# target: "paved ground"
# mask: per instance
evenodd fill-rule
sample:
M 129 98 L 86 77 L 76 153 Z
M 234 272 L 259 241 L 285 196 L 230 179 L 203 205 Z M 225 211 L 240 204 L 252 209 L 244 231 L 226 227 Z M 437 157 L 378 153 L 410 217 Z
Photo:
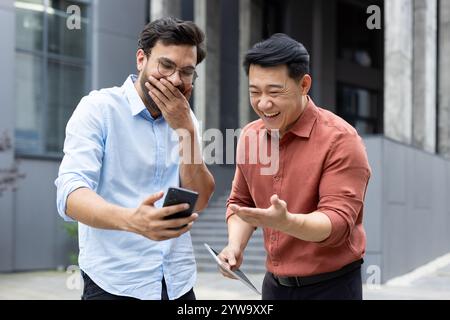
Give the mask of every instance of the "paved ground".
M 81 279 L 77 273 L 73 274 L 59 271 L 41 271 L 35 272 L 0 274 L 0 299 L 72 299 L 79 300 L 81 292 Z M 405 299 L 411 300 L 440 299 L 450 300 L 450 264 L 417 274 L 396 279 L 390 283 L 376 287 L 364 285 L 364 299 L 375 300 L 381 299 L 385 300 L 396 299 L 400 300 Z M 198 279 L 195 291 L 198 299 L 205 300 L 214 300 L 218 299 L 231 300 L 258 300 L 260 297 L 238 281 L 225 278 L 218 273 L 206 273 L 202 272 L 198 274 Z M 248 276 L 254 283 L 256 287 L 261 288 L 263 274 L 249 274 Z

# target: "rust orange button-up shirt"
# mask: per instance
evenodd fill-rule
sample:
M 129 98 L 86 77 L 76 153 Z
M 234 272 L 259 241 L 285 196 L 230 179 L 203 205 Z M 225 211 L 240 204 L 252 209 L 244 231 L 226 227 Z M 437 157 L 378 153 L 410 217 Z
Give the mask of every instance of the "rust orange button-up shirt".
M 261 169 L 270 167 L 265 161 L 252 161 L 252 143 L 245 143 L 243 138 L 251 131 L 257 132 L 266 131 L 262 120 L 253 121 L 244 128 L 238 146 L 238 154 L 246 161 L 237 161 L 236 171 L 227 205 L 232 204 L 247 207 L 266 208 L 270 207 L 270 197 L 275 194 L 285 201 L 289 212 L 307 214 L 318 210 L 327 215 L 331 221 L 332 227 L 331 236 L 320 243 L 304 241 L 271 228 L 264 228 L 264 243 L 267 254 L 266 265 L 267 270 L 279 276 L 308 276 L 336 270 L 347 264 L 362 258 L 365 252 L 366 238 L 363 226 L 363 202 L 368 181 L 371 173 L 363 141 L 352 126 L 339 117 L 326 110 L 316 107 L 310 97 L 307 106 L 298 120 L 279 142 L 279 157 L 278 170 L 272 174 L 261 174 Z M 271 143 L 270 134 L 262 134 L 269 150 Z M 227 219 L 233 214 L 231 210 L 227 209 Z

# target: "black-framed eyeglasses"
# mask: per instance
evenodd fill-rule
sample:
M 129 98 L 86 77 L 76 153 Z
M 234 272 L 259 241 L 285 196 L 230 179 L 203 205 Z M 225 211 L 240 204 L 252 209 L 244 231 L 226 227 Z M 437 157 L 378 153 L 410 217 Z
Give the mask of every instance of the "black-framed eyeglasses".
M 191 83 L 193 84 L 198 76 L 196 70 L 192 67 L 178 68 L 175 63 L 167 59 L 159 59 L 158 62 L 158 71 L 161 75 L 165 77 L 169 77 L 175 73 L 178 70 L 180 78 L 184 83 Z

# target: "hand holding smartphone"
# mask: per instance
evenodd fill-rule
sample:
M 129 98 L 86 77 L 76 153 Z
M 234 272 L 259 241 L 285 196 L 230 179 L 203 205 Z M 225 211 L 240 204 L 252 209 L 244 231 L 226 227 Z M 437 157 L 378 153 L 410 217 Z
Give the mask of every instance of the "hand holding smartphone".
M 170 187 L 167 192 L 163 205 L 163 207 L 179 204 L 186 203 L 189 205 L 189 208 L 183 211 L 178 212 L 169 216 L 165 217 L 165 219 L 173 219 L 187 217 L 192 214 L 196 204 L 198 197 L 198 193 L 194 191 L 178 187 Z

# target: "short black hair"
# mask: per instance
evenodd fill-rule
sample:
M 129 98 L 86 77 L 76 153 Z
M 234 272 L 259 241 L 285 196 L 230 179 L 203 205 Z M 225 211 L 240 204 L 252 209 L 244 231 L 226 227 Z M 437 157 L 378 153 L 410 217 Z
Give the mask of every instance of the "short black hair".
M 153 21 L 147 24 L 142 31 L 138 40 L 138 49 L 142 49 L 146 54 L 150 54 L 151 50 L 155 45 L 159 39 L 164 45 L 189 45 L 196 46 L 197 50 L 197 65 L 206 57 L 205 42 L 204 44 L 205 34 L 193 21 L 185 21 L 171 17 L 165 17 Z
M 287 65 L 289 76 L 297 81 L 304 75 L 309 73 L 309 66 L 310 56 L 303 44 L 282 33 L 276 33 L 269 38 L 254 45 L 246 54 L 244 59 L 243 66 L 248 76 L 249 70 L 251 64 L 259 65 L 265 67 L 275 66 L 285 64 Z

